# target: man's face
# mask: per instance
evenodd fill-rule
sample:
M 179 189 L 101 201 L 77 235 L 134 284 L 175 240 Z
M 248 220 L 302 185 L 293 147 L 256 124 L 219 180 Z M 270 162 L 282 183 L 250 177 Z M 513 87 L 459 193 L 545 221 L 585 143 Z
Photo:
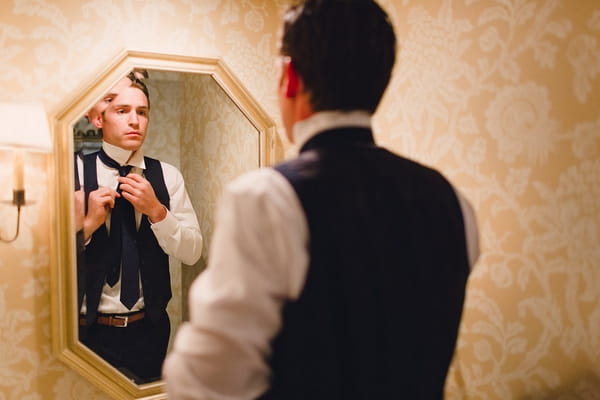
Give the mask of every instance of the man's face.
M 118 94 L 123 89 L 130 86 L 132 82 L 128 77 L 123 78 L 102 97 L 88 112 L 86 115 L 89 121 L 93 123 L 98 127 L 101 116 L 102 113 Z
M 130 86 L 121 90 L 118 94 L 107 107 L 102 116 L 101 121 L 101 126 L 103 133 L 103 140 L 111 144 L 126 150 L 135 151 L 139 149 L 144 141 L 148 124 L 149 109 L 148 106 L 148 100 L 143 92 L 138 88 Z

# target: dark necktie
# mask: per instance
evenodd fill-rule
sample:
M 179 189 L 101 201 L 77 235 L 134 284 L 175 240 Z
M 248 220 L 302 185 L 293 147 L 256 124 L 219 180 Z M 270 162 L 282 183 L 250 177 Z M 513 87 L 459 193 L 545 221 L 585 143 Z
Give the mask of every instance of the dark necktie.
M 115 201 L 115 205 L 112 211 L 109 238 L 109 245 L 107 251 L 108 264 L 107 283 L 112 287 L 118 281 L 119 271 L 121 269 L 121 301 L 128 309 L 132 308 L 139 298 L 139 256 L 135 238 L 137 233 L 134 208 L 131 203 L 122 197 L 117 197 Z M 104 150 L 100 150 L 99 157 L 104 164 L 119 171 L 119 176 L 126 176 L 131 170 L 132 166 L 122 166 L 106 154 Z M 116 192 L 121 193 L 119 184 Z

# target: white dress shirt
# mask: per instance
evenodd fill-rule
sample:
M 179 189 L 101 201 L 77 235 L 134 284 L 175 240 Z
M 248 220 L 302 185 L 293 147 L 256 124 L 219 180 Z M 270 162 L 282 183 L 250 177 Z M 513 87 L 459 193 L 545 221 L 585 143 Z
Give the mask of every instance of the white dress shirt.
M 160 161 L 165 183 L 170 199 L 170 207 L 165 218 L 158 222 L 149 225 L 163 251 L 170 256 L 186 264 L 191 265 L 195 264 L 201 256 L 203 240 L 199 226 L 198 220 L 186 190 L 182 175 L 173 165 Z M 120 298 L 121 279 L 112 287 L 105 282 L 98 309 L 99 313 L 125 313 L 144 309 L 143 293 L 140 282 L 140 298 L 130 311 L 121 303 Z M 142 175 L 146 167 L 142 148 L 133 153 L 103 141 L 102 146 L 107 155 L 122 165 L 133 165 L 131 173 Z M 118 171 L 105 165 L 98 158 L 96 163 L 98 187 L 117 188 L 119 175 Z M 78 159 L 78 169 L 80 182 L 83 182 L 83 163 Z M 136 210 L 135 215 L 138 228 L 141 220 L 141 213 Z M 105 222 L 108 231 L 110 229 L 110 211 Z M 85 300 L 81 312 L 86 313 Z
M 177 333 L 172 351 L 167 357 L 163 369 L 169 399 L 237 400 L 254 399 L 268 389 L 270 370 L 266 360 L 270 353 L 270 342 L 280 329 L 282 307 L 286 301 L 297 299 L 303 287 L 309 263 L 308 244 L 308 227 L 302 206 L 293 188 L 283 175 L 271 168 L 264 168 L 243 175 L 228 185 L 219 207 L 208 267 L 194 282 L 190 290 L 190 322 L 184 323 Z M 370 127 L 370 115 L 362 112 L 343 113 L 326 111 L 294 125 L 294 141 L 300 146 L 317 133 L 325 129 L 344 126 Z M 466 200 L 460 199 L 465 221 L 471 266 L 478 257 L 477 232 L 474 215 Z

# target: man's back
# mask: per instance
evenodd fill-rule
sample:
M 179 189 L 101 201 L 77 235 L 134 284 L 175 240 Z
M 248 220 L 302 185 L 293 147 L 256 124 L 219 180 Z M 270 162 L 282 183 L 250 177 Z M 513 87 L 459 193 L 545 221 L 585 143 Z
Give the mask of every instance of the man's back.
M 169 398 L 186 399 L 218 398 L 241 399 L 258 398 L 287 400 L 418 399 L 441 398 L 445 376 L 454 349 L 469 268 L 465 229 L 469 239 L 469 251 L 476 248 L 476 228 L 471 210 L 439 173 L 375 147 L 371 133 L 371 119 L 388 84 L 396 56 L 396 39 L 390 18 L 374 0 L 337 1 L 305 0 L 290 7 L 284 15 L 279 50 L 278 102 L 285 135 L 290 142 L 304 147 L 298 159 L 243 175 L 227 186 L 219 211 L 208 266 L 190 288 L 190 322 L 181 327 L 164 369 Z
M 454 349 L 469 268 L 462 216 L 459 203 L 450 184 L 437 172 L 375 146 L 369 129 L 354 128 L 333 130 L 318 134 L 305 144 L 299 158 L 276 167 L 294 187 L 306 215 L 309 229 L 309 265 L 305 285 L 298 300 L 287 304 L 283 316 L 283 331 L 274 339 L 271 365 L 273 373 L 271 390 L 265 398 L 357 399 L 396 398 L 400 394 L 407 398 L 441 398 L 446 374 Z

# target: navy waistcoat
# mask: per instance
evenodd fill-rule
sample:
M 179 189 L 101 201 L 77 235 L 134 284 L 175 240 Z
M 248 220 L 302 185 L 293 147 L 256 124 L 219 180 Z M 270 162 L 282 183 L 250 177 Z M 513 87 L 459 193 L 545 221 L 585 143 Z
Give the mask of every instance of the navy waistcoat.
M 305 284 L 298 300 L 284 306 L 282 329 L 272 342 L 272 376 L 270 389 L 260 398 L 286 400 L 339 400 L 440 399 L 456 341 L 469 269 L 462 212 L 453 188 L 440 173 L 376 146 L 370 129 L 344 128 L 319 133 L 304 145 L 298 158 L 274 167 L 293 185 L 305 213 L 309 230 L 309 265 Z
M 166 311 L 166 307 L 172 295 L 171 290 L 168 255 L 163 251 L 150 227 L 150 223 L 146 215 L 142 215 L 141 221 L 137 233 L 136 242 L 138 246 L 140 265 L 140 275 L 144 298 L 146 312 L 153 321 L 158 321 Z M 82 266 L 84 270 L 78 271 L 78 275 L 82 274 L 86 278 L 78 280 L 85 285 L 79 288 L 79 298 L 80 302 L 85 292 L 88 326 L 95 320 L 103 286 L 105 282 L 108 269 L 106 246 L 109 244 L 106 226 L 102 224 L 93 234 L 90 242 L 86 247 Z M 165 183 L 160 161 L 148 157 L 144 157 L 146 168 L 144 172 L 145 177 L 151 184 L 159 201 L 168 209 L 170 208 L 170 198 Z M 96 162 L 98 152 L 84 155 L 84 186 L 87 211 L 87 201 L 90 192 L 98 188 Z

